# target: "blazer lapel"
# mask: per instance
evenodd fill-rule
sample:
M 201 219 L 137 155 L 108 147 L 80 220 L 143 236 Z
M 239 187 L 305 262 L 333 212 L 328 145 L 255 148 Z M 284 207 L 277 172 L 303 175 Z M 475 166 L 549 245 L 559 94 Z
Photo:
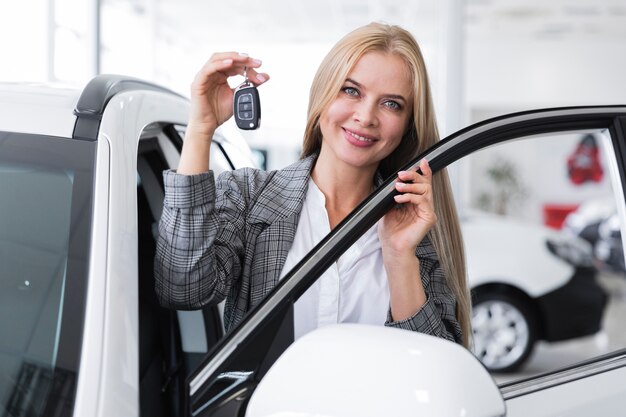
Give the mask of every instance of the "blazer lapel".
M 252 223 L 260 223 L 271 224 L 277 221 L 295 214 L 298 216 L 302 208 L 307 189 L 311 171 L 316 155 L 297 161 L 297 162 L 281 170 L 275 171 L 271 173 L 272 177 L 268 180 L 264 188 L 258 195 L 249 211 L 248 217 L 248 221 Z
M 307 189 L 311 170 L 317 155 L 313 155 L 297 162 L 281 170 L 275 171 L 255 200 L 249 211 L 248 218 L 251 227 L 257 230 L 258 234 L 256 239 L 255 266 L 251 272 L 251 282 L 263 283 L 252 290 L 250 302 L 254 305 L 261 301 L 277 283 L 288 253 L 293 243 Z

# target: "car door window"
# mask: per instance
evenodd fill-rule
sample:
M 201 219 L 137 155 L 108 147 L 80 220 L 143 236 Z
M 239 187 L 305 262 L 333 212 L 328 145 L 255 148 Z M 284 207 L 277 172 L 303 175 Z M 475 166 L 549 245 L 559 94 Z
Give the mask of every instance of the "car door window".
M 613 168 L 614 154 L 609 131 L 578 131 L 567 133 L 553 133 L 508 141 L 474 153 L 454 164 L 453 170 L 459 174 L 457 196 L 467 257 L 468 275 L 473 301 L 473 350 L 498 381 L 504 382 L 555 370 L 626 346 L 626 340 L 617 322 L 626 305 L 623 296 L 626 284 L 620 226 L 616 212 L 623 204 L 620 200 L 621 181 Z

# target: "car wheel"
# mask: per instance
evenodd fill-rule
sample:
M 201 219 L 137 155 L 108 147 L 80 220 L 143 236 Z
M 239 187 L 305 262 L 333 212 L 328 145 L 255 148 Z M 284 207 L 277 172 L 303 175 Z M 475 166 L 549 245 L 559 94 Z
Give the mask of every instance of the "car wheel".
M 520 367 L 529 356 L 537 339 L 535 315 L 528 304 L 517 297 L 499 293 L 479 293 L 473 300 L 472 324 L 473 332 L 473 352 L 490 371 L 497 372 L 510 372 Z

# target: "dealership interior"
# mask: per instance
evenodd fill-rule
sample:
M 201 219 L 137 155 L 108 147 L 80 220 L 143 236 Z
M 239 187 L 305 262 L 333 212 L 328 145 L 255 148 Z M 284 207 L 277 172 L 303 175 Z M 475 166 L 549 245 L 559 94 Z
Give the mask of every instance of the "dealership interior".
M 626 104 L 626 88 L 623 77 L 626 62 L 626 3 L 622 0 L 333 0 L 266 0 L 262 1 L 158 0 L 26 0 L 0 3 L 0 52 L 4 65 L 0 66 L 0 82 L 50 83 L 80 88 L 97 74 L 122 74 L 156 83 L 187 97 L 195 73 L 215 51 L 240 51 L 262 60 L 270 81 L 259 89 L 264 113 L 261 129 L 238 132 L 252 148 L 257 166 L 270 170 L 283 168 L 299 157 L 307 112 L 310 85 L 320 62 L 333 44 L 350 30 L 374 20 L 398 25 L 410 30 L 420 44 L 428 69 L 440 135 L 442 139 L 467 126 L 508 113 L 551 107 Z M 557 138 L 536 137 L 487 148 L 448 166 L 465 240 L 470 287 L 476 297 L 473 315 L 475 352 L 500 384 L 560 369 L 626 347 L 622 318 L 626 316 L 626 269 L 623 240 L 626 236 L 624 188 L 618 169 L 610 163 L 615 147 L 605 132 L 583 131 L 559 134 Z M 580 292 L 570 284 L 575 280 L 592 280 L 598 292 Z M 551 334 L 550 327 L 570 330 Z M 233 76 L 232 87 L 243 80 Z

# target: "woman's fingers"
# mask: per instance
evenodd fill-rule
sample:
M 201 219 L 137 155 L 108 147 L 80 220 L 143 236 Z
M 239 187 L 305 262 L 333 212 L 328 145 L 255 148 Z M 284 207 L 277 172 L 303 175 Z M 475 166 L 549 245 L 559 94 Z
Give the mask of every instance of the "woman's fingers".
M 420 166 L 421 174 L 415 171 L 400 171 L 397 178 L 401 181 L 397 181 L 395 185 L 396 190 L 401 193 L 409 193 L 421 195 L 432 196 L 432 172 L 426 160 L 422 160 Z
M 239 73 L 243 74 L 243 67 L 252 68 L 257 68 L 261 66 L 262 62 L 261 60 L 251 57 L 244 53 L 232 52 L 221 52 L 219 53 L 214 53 L 205 64 L 205 66 L 209 66 L 213 63 L 222 63 L 238 70 L 231 74 L 235 75 Z
M 261 73 L 254 70 L 248 70 L 248 77 L 250 81 L 251 82 L 257 86 L 258 86 L 264 83 L 269 80 L 269 75 L 266 73 Z
M 411 204 L 407 207 L 414 207 L 417 217 L 421 219 L 431 226 L 435 224 L 437 220 L 437 217 L 430 197 L 426 195 L 409 193 L 395 195 L 394 200 L 399 204 Z
M 250 78 L 255 78 L 257 73 L 253 69 L 262 66 L 262 61 L 256 58 L 250 57 L 246 54 L 230 52 L 228 53 L 217 54 L 216 59 L 224 63 L 231 63 L 228 75 L 230 76 L 237 75 L 244 75 L 244 69 L 247 69 L 249 79 Z M 255 76 L 250 76 L 252 72 Z
M 424 181 L 432 182 L 432 171 L 428 163 L 425 159 L 422 159 L 419 166 L 421 173 L 414 171 L 398 171 L 398 177 L 401 181 L 408 182 L 420 182 Z
M 207 85 L 216 82 L 220 84 L 226 83 L 227 78 L 232 76 L 243 75 L 246 71 L 249 80 L 256 85 L 260 85 L 269 79 L 269 75 L 265 73 L 259 73 L 256 69 L 262 65 L 262 61 L 258 59 L 250 57 L 248 55 L 235 52 L 221 52 L 213 54 L 196 75 L 195 82 L 196 86 L 201 89 Z
M 410 203 L 416 205 L 431 205 L 431 199 L 424 195 L 418 194 L 407 193 L 403 194 L 395 195 L 394 200 L 398 203 Z
M 261 60 L 253 58 L 245 54 L 230 51 L 214 53 L 205 63 L 196 75 L 191 85 L 191 106 L 192 110 L 189 123 L 198 126 L 203 126 L 202 131 L 212 131 L 231 117 L 234 90 L 229 83 L 229 77 L 246 75 L 251 83 L 258 86 L 269 80 L 269 74 L 257 72 L 262 63 Z
M 428 162 L 425 158 L 420 161 L 420 169 L 424 177 L 432 179 L 432 171 Z
M 394 185 L 397 191 L 403 194 L 408 194 L 421 195 L 425 197 L 430 200 L 432 197 L 432 188 L 430 183 L 410 183 L 398 182 Z
M 395 188 L 400 194 L 396 195 L 394 198 L 397 203 L 409 203 L 415 206 L 428 217 L 436 218 L 433 207 L 432 178 L 432 172 L 426 160 L 420 161 L 420 169 L 421 173 L 414 171 L 401 171 L 397 174 L 400 181 L 395 182 Z

